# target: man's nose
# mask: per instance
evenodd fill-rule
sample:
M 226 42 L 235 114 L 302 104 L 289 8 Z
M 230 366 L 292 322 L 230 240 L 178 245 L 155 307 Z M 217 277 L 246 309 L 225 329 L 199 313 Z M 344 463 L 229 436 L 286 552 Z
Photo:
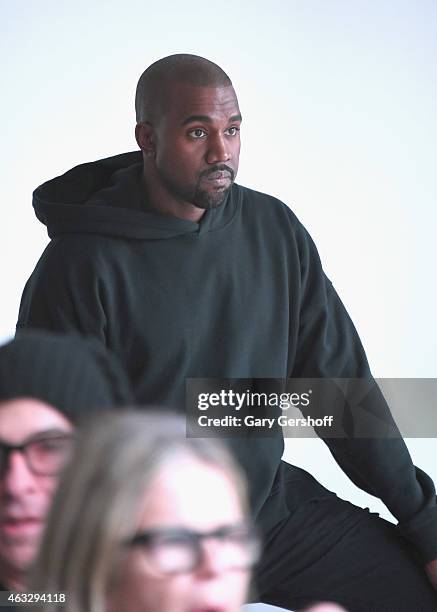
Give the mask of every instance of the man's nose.
M 29 468 L 23 453 L 17 450 L 15 450 L 10 453 L 6 466 L 4 475 L 2 477 L 4 492 L 12 497 L 16 497 L 25 492 L 32 489 L 35 483 L 35 477 Z
M 229 146 L 223 134 L 218 134 L 214 136 L 211 136 L 209 142 L 209 146 L 206 158 L 207 163 L 212 164 L 220 162 L 222 163 L 230 160 L 231 156 L 229 149 Z

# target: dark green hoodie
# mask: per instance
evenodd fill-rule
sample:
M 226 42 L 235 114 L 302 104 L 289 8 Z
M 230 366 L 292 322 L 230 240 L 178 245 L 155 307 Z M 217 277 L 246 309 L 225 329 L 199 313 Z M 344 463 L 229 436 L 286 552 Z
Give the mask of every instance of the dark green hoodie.
M 139 401 L 156 405 L 179 406 L 183 402 L 186 378 L 217 378 L 284 379 L 288 377 L 354 378 L 371 377 L 365 355 L 353 325 L 330 281 L 325 277 L 313 240 L 288 207 L 273 197 L 234 184 L 224 205 L 206 212 L 199 223 L 147 211 L 141 183 L 142 157 L 139 151 L 77 166 L 63 175 L 43 184 L 34 192 L 34 209 L 39 220 L 47 226 L 51 240 L 24 289 L 17 327 L 37 326 L 54 330 L 74 330 L 97 337 L 116 353 L 128 370 Z M 339 465 L 359 487 L 382 499 L 399 521 L 402 533 L 415 544 L 425 560 L 437 559 L 437 511 L 434 485 L 427 475 L 413 465 L 402 439 L 346 439 L 325 440 Z M 237 448 L 249 475 L 254 512 L 266 530 L 289 514 L 283 493 L 282 479 L 288 467 L 281 460 L 283 449 L 282 438 L 245 439 Z M 387 407 L 380 393 L 370 409 L 387 416 Z

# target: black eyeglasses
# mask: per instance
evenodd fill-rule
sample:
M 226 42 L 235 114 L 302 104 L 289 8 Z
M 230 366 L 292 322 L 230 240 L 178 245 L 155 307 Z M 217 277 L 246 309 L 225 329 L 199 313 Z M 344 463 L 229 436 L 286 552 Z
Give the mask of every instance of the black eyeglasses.
M 252 523 L 242 523 L 237 525 L 225 526 L 209 532 L 202 533 L 182 528 L 156 529 L 137 534 L 125 543 L 130 546 L 143 546 L 146 561 L 153 572 L 162 575 L 172 575 L 191 572 L 195 570 L 201 565 L 203 559 L 202 540 L 213 539 L 220 544 L 217 550 L 220 561 L 220 566 L 224 569 L 249 569 L 259 560 L 261 545 L 257 530 Z
M 57 434 L 55 435 L 49 435 L 31 439 L 19 445 L 12 445 L 0 440 L 0 476 L 4 476 L 6 472 L 10 453 L 14 451 L 18 451 L 22 453 L 26 461 L 28 467 L 34 474 L 44 476 L 57 476 L 66 464 L 71 455 L 74 439 L 74 434 Z

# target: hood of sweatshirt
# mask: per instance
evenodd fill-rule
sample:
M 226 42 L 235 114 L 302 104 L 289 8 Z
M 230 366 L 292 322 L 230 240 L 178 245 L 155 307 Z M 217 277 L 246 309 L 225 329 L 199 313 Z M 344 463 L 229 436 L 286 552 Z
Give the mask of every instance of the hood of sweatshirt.
M 141 151 L 134 151 L 79 165 L 61 175 L 42 184 L 33 192 L 33 205 L 37 218 L 47 226 L 48 236 L 52 238 L 61 234 L 86 233 L 133 239 L 167 239 L 189 233 L 203 233 L 220 229 L 232 221 L 240 201 L 240 188 L 234 183 L 225 202 L 219 207 L 206 210 L 199 223 L 147 210 L 146 197 L 141 179 L 143 164 Z

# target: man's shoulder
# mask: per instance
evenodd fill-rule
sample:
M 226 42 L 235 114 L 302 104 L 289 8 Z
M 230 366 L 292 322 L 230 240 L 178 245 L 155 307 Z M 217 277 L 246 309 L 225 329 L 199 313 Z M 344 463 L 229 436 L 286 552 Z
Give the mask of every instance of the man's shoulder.
M 94 267 L 99 265 L 101 261 L 108 260 L 108 254 L 116 251 L 122 241 L 106 236 L 94 234 L 79 233 L 77 234 L 62 234 L 52 238 L 41 255 L 37 268 L 50 268 L 63 269 L 85 265 Z
M 86 254 L 90 253 L 94 255 L 100 251 L 104 251 L 110 249 L 115 249 L 124 242 L 120 239 L 108 235 L 95 233 L 68 233 L 64 234 L 60 234 L 51 239 L 48 247 L 59 254 L 65 253 L 72 254 Z
M 296 215 L 288 205 L 275 196 L 240 185 L 237 185 L 238 189 L 240 190 L 244 213 L 250 217 L 257 217 L 263 222 L 279 223 L 280 227 L 292 229 L 295 232 L 300 232 L 304 228 Z

